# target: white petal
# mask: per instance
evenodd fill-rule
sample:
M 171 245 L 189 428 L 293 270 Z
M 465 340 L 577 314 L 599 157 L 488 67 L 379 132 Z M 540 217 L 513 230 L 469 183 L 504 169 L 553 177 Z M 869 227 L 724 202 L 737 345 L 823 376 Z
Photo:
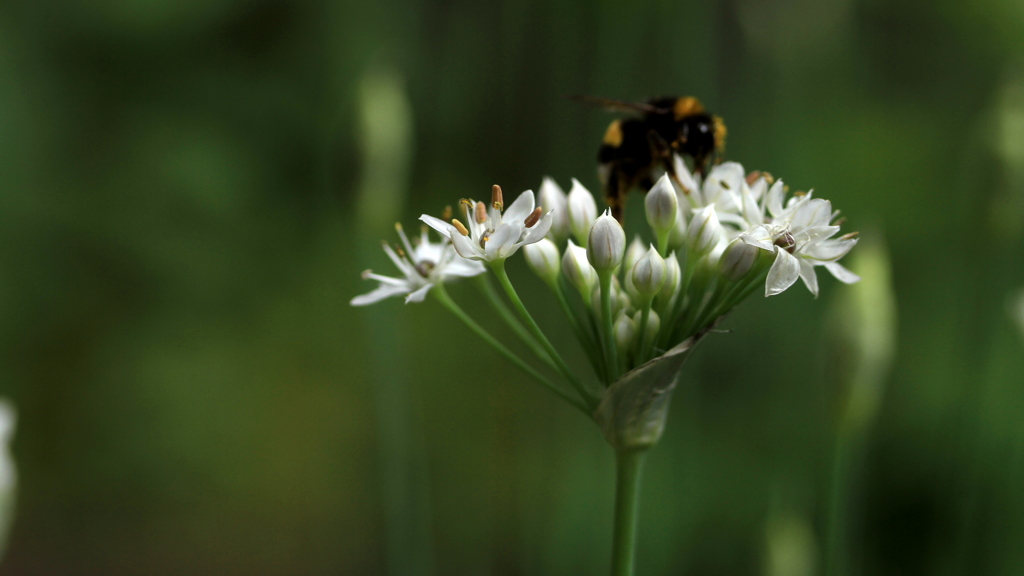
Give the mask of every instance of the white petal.
M 792 219 L 792 227 L 799 228 L 828 225 L 832 212 L 831 203 L 827 200 L 815 198 L 801 203 L 794 213 Z
M 748 244 L 766 250 L 770 251 L 774 250 L 773 245 L 773 240 L 771 231 L 763 224 L 741 234 L 739 238 Z
M 391 247 L 389 244 L 384 243 L 383 248 L 385 252 L 399 270 L 407 277 L 414 277 L 418 276 L 418 272 L 415 269 L 412 264 L 408 262 L 405 258 L 399 257 Z
M 510 220 L 498 227 L 496 231 L 491 233 L 484 245 L 486 259 L 490 261 L 512 255 L 506 251 L 502 250 L 511 246 L 515 250 L 514 244 L 519 240 L 523 227 L 523 223 Z
M 823 261 L 832 261 L 837 260 L 849 252 L 858 240 L 855 238 L 851 239 L 839 239 L 823 240 L 809 245 L 801 250 L 802 254 L 813 259 Z
M 423 213 L 419 219 L 438 232 L 443 236 L 447 238 L 451 238 L 451 232 L 454 228 L 452 225 L 438 218 Z
M 470 238 L 458 233 L 451 235 L 452 240 L 452 244 L 459 256 L 464 258 L 477 259 L 483 258 L 483 250 L 474 242 Z
M 405 302 L 407 304 L 411 302 L 418 303 L 423 301 L 429 291 L 433 286 L 433 284 L 429 283 L 411 293 L 406 297 Z
M 525 237 L 523 240 L 521 245 L 532 244 L 541 240 L 546 236 L 551 228 L 554 221 L 553 211 L 549 211 L 532 227 L 528 229 Z
M 776 249 L 777 256 L 767 275 L 766 284 L 766 297 L 782 293 L 796 282 L 800 275 L 800 265 L 798 259 L 783 249 Z
M 762 176 L 757 179 L 753 184 L 749 186 L 749 192 L 755 201 L 759 201 L 764 195 L 767 190 L 768 186 L 766 179 Z
M 815 298 L 817 298 L 819 292 L 817 279 L 813 264 L 803 259 L 799 259 L 800 263 L 800 276 L 806 286 Z
M 533 190 L 527 190 L 518 196 L 514 202 L 505 210 L 502 216 L 502 221 L 523 221 L 533 212 L 535 205 L 535 200 Z
M 777 180 L 769 189 L 766 199 L 766 206 L 769 213 L 772 217 L 779 217 L 783 212 L 783 201 L 785 194 L 784 186 L 782 180 Z
M 824 265 L 829 272 L 838 280 L 847 284 L 852 284 L 861 280 L 861 277 L 836 262 L 827 262 Z
M 384 299 L 395 296 L 408 293 L 410 289 L 405 285 L 401 286 L 381 285 L 371 292 L 355 297 L 350 301 L 350 305 L 355 306 L 364 306 L 375 303 Z
M 444 267 L 442 271 L 442 279 L 449 277 L 470 277 L 478 275 L 486 271 L 484 265 L 478 261 L 464 258 L 460 256 L 456 256 L 448 263 Z
M 679 154 L 675 154 L 673 158 L 673 166 L 682 194 L 688 197 L 699 191 L 699 186 Z
M 751 192 L 744 190 L 742 197 L 743 203 L 743 216 L 749 226 L 755 226 L 763 223 L 764 219 L 756 198 Z
M 384 276 L 367 271 L 362 275 L 364 279 L 375 280 L 382 284 L 385 284 L 391 286 L 404 286 L 408 285 L 408 280 Z

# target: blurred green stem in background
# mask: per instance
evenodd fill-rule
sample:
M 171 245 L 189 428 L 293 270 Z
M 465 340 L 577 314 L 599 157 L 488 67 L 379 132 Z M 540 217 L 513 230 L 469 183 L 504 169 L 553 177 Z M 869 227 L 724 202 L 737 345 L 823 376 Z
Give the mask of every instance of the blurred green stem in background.
M 842 576 L 859 571 L 851 568 L 851 539 L 859 540 L 859 495 L 855 488 L 861 476 L 866 437 L 880 405 L 887 376 L 895 353 L 896 337 L 896 301 L 891 279 L 891 266 L 887 250 L 878 232 L 867 234 L 855 255 L 852 268 L 862 277 L 862 281 L 849 287 L 840 294 L 836 309 L 836 324 L 839 328 L 840 356 L 838 364 L 845 369 L 837 373 L 850 374 L 838 423 L 829 497 L 825 567 L 825 576 Z
M 639 450 L 619 450 L 616 454 L 616 487 L 612 557 L 612 576 L 630 576 L 634 573 L 637 517 L 642 466 L 646 455 L 646 449 Z
M 401 337 L 403 330 L 401 319 L 394 308 L 374 307 L 368 314 L 364 329 L 373 370 L 378 375 L 373 386 L 377 424 L 381 504 L 384 510 L 384 534 L 388 574 L 396 576 L 430 576 L 434 571 L 425 455 L 412 428 L 417 420 L 412 413 L 405 346 L 395 344 Z M 372 66 L 362 77 L 358 85 L 358 104 L 362 169 L 355 222 L 357 229 L 356 237 L 370 237 L 400 219 L 405 200 L 412 149 L 412 110 L 406 94 L 402 74 L 386 66 Z M 359 255 L 364 264 L 369 264 L 379 254 L 376 247 Z

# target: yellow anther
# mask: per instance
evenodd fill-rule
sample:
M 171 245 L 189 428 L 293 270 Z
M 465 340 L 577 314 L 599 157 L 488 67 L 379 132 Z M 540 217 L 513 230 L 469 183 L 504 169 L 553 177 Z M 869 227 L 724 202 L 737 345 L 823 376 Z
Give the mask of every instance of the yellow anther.
M 452 224 L 458 231 L 461 235 L 465 236 L 469 236 L 469 232 L 467 228 L 457 219 L 452 219 Z

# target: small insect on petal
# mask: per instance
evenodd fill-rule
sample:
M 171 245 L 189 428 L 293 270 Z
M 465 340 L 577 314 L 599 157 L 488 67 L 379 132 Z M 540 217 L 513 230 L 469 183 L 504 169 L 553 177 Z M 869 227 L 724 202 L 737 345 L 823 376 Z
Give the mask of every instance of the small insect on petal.
M 469 232 L 467 228 L 457 219 L 452 219 L 452 224 L 458 231 L 462 236 L 469 236 Z
M 476 222 L 481 224 L 487 221 L 487 210 L 486 205 L 482 202 L 478 202 L 475 207 L 475 218 Z
M 524 223 L 526 228 L 532 228 L 540 219 L 542 215 L 542 207 L 538 206 L 534 210 L 525 220 Z
M 492 186 L 492 207 L 499 211 L 503 211 L 503 199 L 502 190 L 500 186 L 496 184 Z

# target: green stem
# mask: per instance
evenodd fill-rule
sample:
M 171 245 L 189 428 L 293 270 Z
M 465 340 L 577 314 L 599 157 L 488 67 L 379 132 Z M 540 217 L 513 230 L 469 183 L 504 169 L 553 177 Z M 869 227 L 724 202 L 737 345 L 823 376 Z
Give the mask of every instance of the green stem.
M 646 452 L 642 450 L 625 450 L 617 452 L 616 465 L 617 474 L 612 556 L 612 576 L 632 576 L 634 572 L 637 518 L 641 469 Z
M 501 299 L 486 275 L 481 275 L 477 277 L 478 285 L 492 306 L 522 342 L 539 358 L 557 371 L 557 368 L 544 349 L 517 319 L 514 314 Z
M 639 334 L 637 351 L 637 356 L 635 360 L 636 365 L 642 364 L 647 360 L 649 340 L 647 336 L 647 330 L 651 308 L 651 303 L 648 299 L 642 306 L 641 311 L 641 320 L 639 328 Z
M 461 309 L 447 293 L 442 284 L 438 283 L 434 288 L 433 293 L 440 302 L 469 328 L 502 355 L 528 375 L 532 377 L 545 387 L 564 400 L 589 416 L 593 411 L 577 398 L 572 396 L 539 373 L 510 351 L 487 332 Z
M 519 297 L 506 273 L 503 260 L 498 260 L 490 263 L 491 267 L 514 307 L 527 327 L 547 353 L 555 364 L 557 369 L 579 394 L 588 409 L 592 412 L 597 406 L 599 399 L 585 387 L 565 362 L 544 334 Z
M 565 291 L 560 278 L 550 286 L 555 293 L 563 310 L 586 353 L 596 374 L 603 379 L 604 377 L 603 373 L 604 367 L 601 362 L 600 354 L 592 337 L 583 327 L 576 312 L 565 293 Z
M 616 342 L 615 342 L 614 325 L 611 312 L 611 293 L 612 271 L 599 272 L 601 307 L 601 316 L 604 350 L 608 382 L 609 386 L 618 375 Z

